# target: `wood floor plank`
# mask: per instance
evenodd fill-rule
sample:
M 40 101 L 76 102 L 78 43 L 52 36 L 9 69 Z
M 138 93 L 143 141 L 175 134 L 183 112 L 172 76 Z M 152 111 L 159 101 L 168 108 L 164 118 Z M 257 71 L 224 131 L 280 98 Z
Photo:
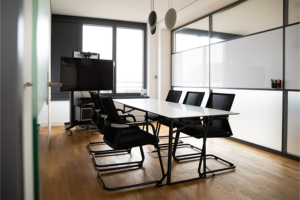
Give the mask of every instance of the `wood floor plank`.
M 39 173 L 40 199 L 107 199 L 111 200 L 120 199 L 136 200 L 134 199 L 199 199 L 204 200 L 239 199 L 280 199 L 299 200 L 299 162 L 292 160 L 229 140 L 220 138 L 208 139 L 207 146 L 207 152 L 228 160 L 236 165 L 236 169 L 228 172 L 218 173 L 212 177 L 195 181 L 157 188 L 151 185 L 117 191 L 106 191 L 97 175 L 97 168 L 87 147 L 87 143 L 102 141 L 102 135 L 91 134 L 90 130 L 79 132 L 73 131 L 72 136 L 67 136 L 64 127 L 52 127 L 50 140 L 48 144 L 48 136 L 47 127 L 41 127 L 39 133 Z M 126 184 L 133 184 L 145 181 L 159 180 L 162 176 L 157 154 L 151 152 L 156 149 L 151 144 L 143 147 L 145 154 L 145 161 L 142 168 L 131 170 L 119 170 L 115 172 L 102 174 L 108 186 L 116 187 Z M 176 181 L 199 176 L 197 171 L 199 160 L 172 162 L 172 180 Z M 107 155 L 96 157 L 100 164 L 114 163 L 141 160 L 139 148 L 134 148 L 130 154 L 126 153 L 121 155 Z M 211 170 L 225 165 L 213 159 L 207 159 L 207 165 Z M 186 138 L 182 141 L 201 147 L 203 141 L 191 138 Z M 198 151 L 188 147 L 177 149 L 177 154 L 194 153 Z M 101 150 L 110 149 L 107 145 L 98 145 L 91 148 Z M 168 128 L 162 125 L 160 135 L 168 135 Z M 163 156 L 164 169 L 167 170 L 167 158 Z M 162 149 L 162 155 L 167 156 L 168 149 Z M 160 138 L 160 143 L 167 143 L 167 138 Z

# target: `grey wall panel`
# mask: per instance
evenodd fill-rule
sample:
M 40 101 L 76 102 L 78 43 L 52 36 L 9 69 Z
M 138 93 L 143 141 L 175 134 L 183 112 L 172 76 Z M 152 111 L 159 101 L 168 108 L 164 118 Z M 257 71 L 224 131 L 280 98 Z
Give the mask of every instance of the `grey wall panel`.
M 23 199 L 22 157 L 22 122 L 21 118 L 22 114 L 22 69 L 19 64 L 18 49 L 18 19 L 22 20 L 23 15 L 21 15 L 20 11 L 22 4 L 22 0 L 0 0 L 1 8 L 1 79 L 0 77 L 1 85 L 1 125 L 0 129 L 1 138 L 1 142 L 0 146 L 1 150 L 1 195 L 0 199 Z
M 211 46 L 211 87 L 242 88 L 271 88 L 271 79 L 283 79 L 283 29 L 277 29 L 272 31 L 271 31 L 221 43 L 215 44 Z
M 78 51 L 78 24 L 76 23 L 57 21 L 52 21 L 52 28 L 51 51 L 51 81 L 54 82 L 59 82 L 60 78 L 60 58 L 63 57 L 71 57 L 71 52 L 74 51 Z M 59 92 L 56 87 L 52 87 L 51 90 L 51 98 L 63 100 L 69 100 L 69 92 Z
M 298 24 L 296 25 L 290 26 L 286 28 L 285 41 L 285 88 L 288 89 L 300 89 L 300 80 L 299 82 L 300 76 L 300 25 Z

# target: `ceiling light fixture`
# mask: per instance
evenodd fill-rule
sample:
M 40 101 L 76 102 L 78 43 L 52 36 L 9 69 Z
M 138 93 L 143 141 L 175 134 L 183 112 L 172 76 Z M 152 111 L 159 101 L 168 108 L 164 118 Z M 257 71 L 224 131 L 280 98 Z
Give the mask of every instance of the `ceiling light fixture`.
M 154 10 L 154 0 L 150 0 L 151 2 L 151 11 L 148 18 L 148 27 L 151 34 L 154 35 L 156 30 L 157 16 L 156 12 Z
M 170 29 L 174 28 L 175 24 L 176 24 L 177 16 L 176 10 L 173 8 L 172 7 L 172 0 L 170 0 L 169 1 L 169 9 L 166 14 L 165 17 L 165 26 L 168 30 L 172 30 Z M 171 7 L 170 5 L 170 1 L 171 1 Z

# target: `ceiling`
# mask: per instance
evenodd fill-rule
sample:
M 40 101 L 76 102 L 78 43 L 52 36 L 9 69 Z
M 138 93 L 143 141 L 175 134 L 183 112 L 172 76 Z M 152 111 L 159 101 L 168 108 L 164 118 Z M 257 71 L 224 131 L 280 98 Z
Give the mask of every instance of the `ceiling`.
M 68 15 L 73 16 L 91 17 L 94 18 L 110 19 L 126 21 L 139 22 L 146 23 L 148 19 L 149 14 L 151 11 L 151 0 L 51 0 L 51 6 L 52 14 Z M 169 4 L 170 0 L 154 0 L 154 8 L 157 14 L 158 22 L 164 19 L 165 15 L 169 8 Z M 198 0 L 172 0 L 172 6 L 177 12 L 182 9 Z

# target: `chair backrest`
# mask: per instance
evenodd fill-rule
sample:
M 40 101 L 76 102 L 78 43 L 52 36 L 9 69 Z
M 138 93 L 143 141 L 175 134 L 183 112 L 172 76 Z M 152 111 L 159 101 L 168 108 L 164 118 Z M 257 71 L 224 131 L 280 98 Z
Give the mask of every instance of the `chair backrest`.
M 105 107 L 105 111 L 107 116 L 106 120 L 110 122 L 115 123 L 121 124 L 121 121 L 116 109 L 115 105 L 111 97 L 105 96 L 100 96 L 100 101 L 102 102 L 102 106 Z M 104 137 L 104 141 L 111 147 L 115 149 L 118 145 L 122 133 L 122 129 L 121 128 L 107 127 L 104 125 L 103 131 Z
M 180 99 L 182 92 L 183 91 L 169 90 L 168 97 L 167 95 L 166 101 L 176 103 L 178 103 Z
M 184 100 L 183 103 L 184 104 L 195 106 L 200 106 L 203 100 L 203 98 L 205 94 L 205 92 L 187 92 Z M 200 120 L 200 117 L 195 117 L 197 118 L 192 118 L 186 119 L 191 122 Z M 201 124 L 201 122 L 198 123 Z
M 231 108 L 234 100 L 235 94 L 231 94 L 215 93 L 211 93 L 208 100 L 206 107 L 209 108 L 218 109 L 223 110 L 230 111 Z
M 93 125 L 97 125 L 96 124 L 98 120 L 97 113 L 96 115 L 95 109 L 99 109 L 99 106 L 98 108 L 95 101 L 95 97 L 96 93 L 94 92 L 89 92 L 93 103 L 94 103 L 93 110 L 94 111 L 91 121 Z
M 235 94 L 231 94 L 215 93 L 211 93 L 208 100 L 206 107 L 209 108 L 217 109 L 221 110 L 230 111 L 235 97 Z M 231 129 L 228 120 L 212 120 L 211 124 L 209 125 L 220 128 L 227 130 L 231 132 Z M 223 116 L 226 117 L 228 116 Z
M 203 100 L 203 98 L 205 94 L 205 92 L 187 92 L 184 100 L 183 103 L 184 104 L 196 106 L 200 106 Z
M 111 122 L 117 123 L 121 123 L 121 120 L 118 113 L 117 112 L 115 105 L 111 97 L 107 96 L 100 96 L 101 101 L 106 113 L 104 114 L 108 115 L 107 120 Z

